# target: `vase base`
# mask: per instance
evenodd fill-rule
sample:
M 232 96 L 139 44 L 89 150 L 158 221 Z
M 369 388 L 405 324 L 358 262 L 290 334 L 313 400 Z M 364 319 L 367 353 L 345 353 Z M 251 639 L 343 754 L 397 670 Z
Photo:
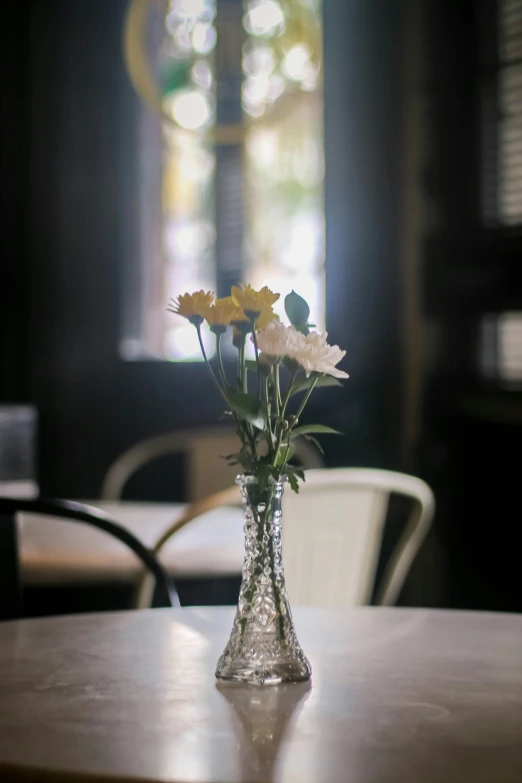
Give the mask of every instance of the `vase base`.
M 295 683 L 307 681 L 311 678 L 311 670 L 308 662 L 290 663 L 286 662 L 267 666 L 249 664 L 245 662 L 239 663 L 217 668 L 215 675 L 218 680 L 254 685 L 279 685 L 285 683 Z

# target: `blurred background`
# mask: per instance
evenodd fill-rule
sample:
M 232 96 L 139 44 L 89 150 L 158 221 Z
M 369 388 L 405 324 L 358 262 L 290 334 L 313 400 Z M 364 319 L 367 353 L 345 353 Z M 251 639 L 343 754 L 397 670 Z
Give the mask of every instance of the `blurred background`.
M 2 281 L 0 287 L 0 405 L 29 407 L 38 422 L 34 459 L 20 478 L 37 481 L 44 497 L 99 498 L 106 473 L 120 454 L 146 437 L 217 425 L 221 403 L 210 391 L 191 326 L 166 312 L 168 298 L 203 287 L 226 295 L 231 285 L 243 280 L 287 293 L 293 288 L 311 303 L 311 319 L 348 353 L 342 366 L 351 376 L 342 388 L 317 390 L 306 416 L 341 430 L 346 437 L 324 439 L 326 465 L 384 468 L 419 475 L 433 488 L 438 506 L 434 524 L 401 592 L 401 604 L 522 611 L 521 551 L 522 309 L 522 0 L 208 0 L 25 0 L 2 10 Z M 135 473 L 124 489 L 126 500 L 187 501 L 185 466 L 180 454 L 155 459 Z M 391 504 L 382 550 L 391 550 L 401 509 Z

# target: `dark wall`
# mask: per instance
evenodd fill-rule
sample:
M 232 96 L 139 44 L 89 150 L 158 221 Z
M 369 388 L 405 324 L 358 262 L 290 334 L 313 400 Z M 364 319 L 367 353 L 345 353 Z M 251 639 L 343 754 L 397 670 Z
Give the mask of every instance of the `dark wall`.
M 27 336 L 28 307 L 24 239 L 27 233 L 26 208 L 28 165 L 28 111 L 27 96 L 29 79 L 27 61 L 29 43 L 27 39 L 27 17 L 21 4 L 11 4 L 1 27 L 1 66 L 0 79 L 2 108 L 0 123 L 0 154 L 1 166 L 0 189 L 1 194 L 0 211 L 0 253 L 2 274 L 0 284 L 0 378 L 1 400 L 14 401 L 22 399 L 27 395 L 26 374 L 20 358 L 28 353 Z
M 522 590 L 520 584 L 519 526 L 522 519 L 518 494 L 522 412 L 521 387 L 483 374 L 481 367 L 480 325 L 483 318 L 511 310 L 522 311 L 522 231 L 520 225 L 505 226 L 484 214 L 484 193 L 488 161 L 498 153 L 494 142 L 504 116 L 498 103 L 485 104 L 486 90 L 494 96 L 500 72 L 497 31 L 499 4 L 491 0 L 427 0 L 424 4 L 424 58 L 423 91 L 426 109 L 426 163 L 422 173 L 425 199 L 432 218 L 424 233 L 421 250 L 423 315 L 434 338 L 424 390 L 424 414 L 419 466 L 437 493 L 439 527 L 446 557 L 448 578 L 443 602 L 448 606 L 522 611 Z

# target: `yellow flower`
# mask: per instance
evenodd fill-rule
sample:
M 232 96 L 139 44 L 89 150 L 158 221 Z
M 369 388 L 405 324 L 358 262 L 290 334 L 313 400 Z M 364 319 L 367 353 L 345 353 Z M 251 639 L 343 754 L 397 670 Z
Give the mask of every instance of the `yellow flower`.
M 239 339 L 239 334 L 245 335 L 252 331 L 252 324 L 241 308 L 237 308 L 231 321 L 233 327 L 233 343 L 236 344 L 234 340 Z
M 238 313 L 238 308 L 231 296 L 227 297 L 215 299 L 214 304 L 207 306 L 204 312 L 204 317 L 213 332 L 220 333 L 225 331 L 227 327 Z
M 233 325 L 233 347 L 239 348 L 245 341 L 246 333 L 237 327 L 238 326 Z
M 254 321 L 259 318 L 262 312 L 268 310 L 271 312 L 272 305 L 280 298 L 280 294 L 275 294 L 265 286 L 259 291 L 254 290 L 249 284 L 243 284 L 239 287 L 235 286 L 232 287 L 232 297 L 238 306 L 243 309 L 245 315 L 250 321 Z
M 242 332 L 243 334 L 247 334 L 252 331 L 252 322 L 241 308 L 236 308 L 236 310 L 230 321 L 237 332 Z M 256 329 L 264 329 L 270 323 L 275 320 L 279 320 L 279 316 L 270 307 L 261 311 L 260 315 L 256 319 Z
M 273 310 L 271 306 L 262 310 L 259 316 L 256 321 L 256 330 L 261 329 L 265 329 L 273 320 L 279 321 L 279 317 Z
M 227 297 L 227 299 L 234 303 L 234 310 L 231 319 L 231 323 L 233 326 L 235 336 L 238 337 L 238 333 L 246 334 L 251 331 L 252 325 L 245 313 L 242 307 L 239 306 L 233 296 Z
M 193 325 L 200 326 L 204 319 L 206 311 L 213 303 L 215 296 L 213 292 L 201 290 L 190 294 L 184 294 L 179 296 L 177 300 L 172 299 L 169 304 L 168 311 L 169 311 L 187 318 Z

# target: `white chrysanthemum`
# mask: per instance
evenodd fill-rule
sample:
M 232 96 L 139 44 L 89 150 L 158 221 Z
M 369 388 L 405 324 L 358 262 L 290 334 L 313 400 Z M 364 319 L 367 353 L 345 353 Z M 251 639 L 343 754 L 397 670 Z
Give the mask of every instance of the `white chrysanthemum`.
M 292 326 L 287 326 L 278 320 L 274 320 L 268 324 L 266 328 L 256 333 L 258 347 L 261 352 L 273 357 L 293 357 L 304 342 L 304 336 L 300 333 Z
M 342 351 L 337 345 L 332 346 L 327 343 L 327 332 L 320 334 L 316 332 L 310 332 L 302 341 L 291 355 L 305 370 L 307 377 L 313 372 L 328 374 L 338 378 L 348 378 L 348 374 L 336 368 L 336 366 L 346 354 L 346 351 Z

